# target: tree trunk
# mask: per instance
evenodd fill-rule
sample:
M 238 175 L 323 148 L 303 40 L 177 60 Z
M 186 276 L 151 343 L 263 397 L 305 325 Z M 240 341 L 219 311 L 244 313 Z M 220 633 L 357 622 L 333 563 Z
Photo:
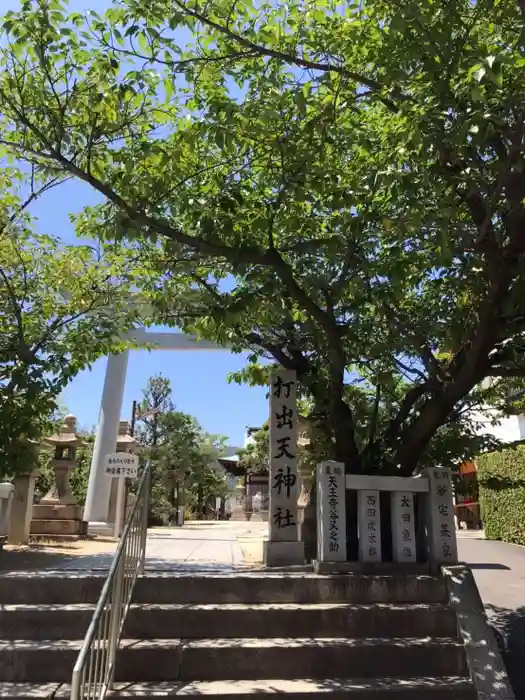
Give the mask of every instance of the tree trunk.
M 317 558 L 317 488 L 315 476 L 311 486 L 309 502 L 304 509 L 303 514 L 302 535 L 305 551 L 305 558 L 307 562 L 311 562 Z
M 423 406 L 417 418 L 410 427 L 397 454 L 396 462 L 400 464 L 404 473 L 410 473 L 415 469 L 429 442 L 441 425 L 443 425 L 456 404 L 462 399 L 485 377 L 489 367 L 489 353 L 494 349 L 500 329 L 502 307 L 508 296 L 513 273 L 516 267 L 516 259 L 504 261 L 494 270 L 494 275 L 478 317 L 478 321 L 461 353 L 452 364 L 451 379 L 443 388 L 441 393 L 428 400 Z
M 335 443 L 334 448 L 334 459 L 345 464 L 345 473 L 359 473 L 361 470 L 361 463 L 359 451 L 355 442 L 353 416 L 350 407 L 346 404 L 342 398 L 331 400 L 330 412 L 330 416 L 332 431 Z
M 197 499 L 197 510 L 202 520 L 204 516 L 203 509 L 203 489 L 201 485 L 198 486 Z
M 328 402 L 329 420 L 335 444 L 334 457 L 336 461 L 344 463 L 346 473 L 354 473 L 360 471 L 360 460 L 359 451 L 355 439 L 355 433 L 353 415 L 349 406 L 344 400 L 344 358 L 337 356 L 331 364 L 328 391 Z

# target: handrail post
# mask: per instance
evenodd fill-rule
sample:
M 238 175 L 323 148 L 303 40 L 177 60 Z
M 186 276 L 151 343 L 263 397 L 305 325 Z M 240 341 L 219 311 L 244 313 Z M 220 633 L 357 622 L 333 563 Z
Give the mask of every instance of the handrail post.
M 151 462 L 149 461 L 147 465 L 148 473 L 144 485 L 144 496 L 142 502 L 143 513 L 142 514 L 141 550 L 141 556 L 138 571 L 138 575 L 143 575 L 145 566 L 146 546 L 148 522 L 151 481 Z
M 73 670 L 71 693 L 72 700 L 104 700 L 114 683 L 118 647 L 126 616 L 132 601 L 134 587 L 137 577 L 144 570 L 145 551 L 147 536 L 147 518 L 149 506 L 149 498 L 151 463 L 148 462 L 139 481 L 136 498 L 125 524 L 124 529 L 95 610 Z

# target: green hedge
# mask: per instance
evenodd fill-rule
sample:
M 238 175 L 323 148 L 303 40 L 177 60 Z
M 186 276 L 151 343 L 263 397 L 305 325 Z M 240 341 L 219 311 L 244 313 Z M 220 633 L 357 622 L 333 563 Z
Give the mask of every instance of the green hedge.
M 478 471 L 481 513 L 486 536 L 490 539 L 495 539 L 525 545 L 525 444 L 479 456 L 476 460 Z

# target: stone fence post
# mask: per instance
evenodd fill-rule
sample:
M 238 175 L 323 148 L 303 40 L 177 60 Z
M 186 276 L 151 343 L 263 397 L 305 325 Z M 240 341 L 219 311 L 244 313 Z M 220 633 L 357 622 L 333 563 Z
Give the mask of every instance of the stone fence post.
M 36 469 L 30 472 L 18 475 L 14 480 L 14 494 L 11 507 L 10 522 L 10 527 L 8 539 L 8 544 L 15 545 L 26 545 L 29 543 L 31 523 L 33 515 L 33 505 L 36 480 L 40 472 Z

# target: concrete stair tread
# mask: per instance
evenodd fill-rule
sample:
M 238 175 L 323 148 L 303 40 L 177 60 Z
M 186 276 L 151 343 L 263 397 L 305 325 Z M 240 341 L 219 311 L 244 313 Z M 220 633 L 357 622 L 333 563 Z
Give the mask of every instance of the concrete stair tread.
M 217 603 L 195 604 L 163 603 L 133 603 L 129 609 L 141 609 L 165 611 L 181 610 L 188 611 L 222 611 L 241 612 L 245 610 L 278 611 L 287 610 L 349 610 L 375 610 L 379 609 L 400 611 L 401 610 L 420 611 L 433 610 L 437 612 L 444 612 L 449 610 L 449 605 L 441 603 L 331 603 L 321 602 L 317 603 Z M 27 612 L 50 611 L 63 612 L 79 610 L 95 610 L 96 606 L 94 603 L 70 603 L 66 604 L 0 604 L 0 611 L 16 611 Z
M 0 682 L 0 698 L 50 698 L 54 697 L 56 692 L 64 685 L 56 682 L 38 684 L 34 683 L 20 683 Z M 70 691 L 70 686 L 67 687 Z
M 458 677 L 447 677 L 445 678 L 375 679 L 328 679 L 324 680 L 306 679 L 286 679 L 227 681 L 197 681 L 186 683 L 152 683 L 116 684 L 111 694 L 118 697 L 182 695 L 215 695 L 219 696 L 252 695 L 256 697 L 263 694 L 294 694 L 331 693 L 337 691 L 344 691 L 348 693 L 365 690 L 372 691 L 384 689 L 406 692 L 437 687 L 457 690 L 471 688 L 470 679 Z
M 306 578 L 318 580 L 341 580 L 341 574 L 317 574 L 310 570 L 306 571 L 266 571 L 243 569 L 239 571 L 225 572 L 213 572 L 202 574 L 184 570 L 179 571 L 175 570 L 160 571 L 156 570 L 145 571 L 139 578 L 144 579 L 163 579 L 170 578 L 174 579 L 187 578 L 200 580 L 219 579 L 245 579 L 249 580 L 258 579 L 289 579 Z M 91 571 L 80 568 L 78 569 L 61 569 L 4 571 L 0 573 L 0 578 L 21 578 L 25 579 L 58 578 L 89 578 L 93 576 L 107 578 L 107 569 L 95 569 Z M 441 577 L 424 574 L 414 574 L 410 573 L 394 575 L 384 574 L 352 574 L 345 574 L 345 578 L 354 578 L 365 583 L 375 580 L 384 580 L 389 581 L 402 579 L 435 580 Z
M 369 575 L 317 575 L 310 572 L 266 572 L 256 571 L 202 572 L 176 571 L 149 572 L 135 582 L 134 603 L 210 604 L 270 603 L 446 603 L 448 599 L 444 578 L 422 575 Z M 0 602 L 6 604 L 97 603 L 107 570 L 84 571 L 69 569 L 55 572 L 7 572 L 0 575 Z
M 117 682 L 107 697 L 164 697 L 174 695 L 203 695 L 223 697 L 238 695 L 246 695 L 258 697 L 263 694 L 301 695 L 341 692 L 351 695 L 366 692 L 372 695 L 381 689 L 395 695 L 439 689 L 457 692 L 474 690 L 469 678 L 461 677 L 440 677 L 436 678 L 415 677 L 407 679 L 400 678 L 332 679 L 321 680 L 309 679 L 289 679 L 212 681 L 132 683 Z M 65 698 L 70 696 L 71 685 L 63 683 L 46 683 L 42 684 L 20 683 L 0 683 L 0 698 Z
M 357 638 L 335 637 L 307 637 L 293 638 L 287 637 L 285 638 L 211 638 L 191 640 L 182 640 L 185 647 L 193 649 L 202 648 L 236 648 L 240 647 L 247 648 L 293 648 L 341 646 L 352 647 L 371 647 L 375 646 L 392 647 L 426 647 L 445 646 L 462 647 L 461 643 L 456 639 L 446 637 L 434 638 L 427 637 L 423 638 L 394 638 L 390 637 L 386 638 L 371 637 Z
M 37 612 L 41 611 L 56 612 L 80 611 L 84 610 L 95 611 L 96 605 L 92 603 L 80 603 L 58 604 L 16 604 L 0 604 L 0 612 L 13 612 L 17 611 L 22 612 Z
M 226 648 L 304 648 L 338 646 L 355 647 L 371 647 L 375 646 L 390 647 L 463 647 L 462 643 L 456 639 L 447 637 L 432 638 L 428 637 L 380 638 L 375 637 L 353 638 L 328 637 L 322 638 L 246 638 L 237 638 L 171 639 L 122 639 L 119 649 L 126 649 L 131 647 L 135 649 L 168 648 L 211 649 Z M 19 639 L 9 640 L 1 639 L 0 644 L 0 652 L 31 650 L 36 651 L 45 649 L 54 651 L 69 650 L 80 650 L 84 639 L 74 640 L 37 640 Z

